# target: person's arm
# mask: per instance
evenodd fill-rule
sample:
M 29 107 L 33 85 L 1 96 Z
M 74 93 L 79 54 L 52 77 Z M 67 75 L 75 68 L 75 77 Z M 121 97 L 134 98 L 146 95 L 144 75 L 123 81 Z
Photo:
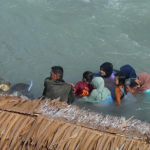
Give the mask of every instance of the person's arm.
M 70 104 L 72 104 L 75 98 L 74 94 L 74 90 L 72 86 L 71 85 L 70 93 L 69 91 L 68 99 L 67 103 Z
M 116 103 L 118 105 L 122 104 L 121 103 L 121 91 L 119 87 L 116 87 L 115 90 Z
M 46 92 L 46 80 L 48 79 L 47 77 L 44 81 L 44 88 L 42 96 L 45 96 Z
M 78 81 L 74 87 L 74 91 L 75 95 L 79 96 L 80 90 L 79 82 Z
M 135 89 L 131 88 L 128 84 L 126 87 L 127 88 L 127 92 L 131 92 L 133 95 L 135 93 Z
M 89 96 L 86 96 L 82 98 L 82 101 L 89 102 L 93 103 L 98 102 L 102 99 L 100 95 L 98 95 L 96 90 L 93 90 Z

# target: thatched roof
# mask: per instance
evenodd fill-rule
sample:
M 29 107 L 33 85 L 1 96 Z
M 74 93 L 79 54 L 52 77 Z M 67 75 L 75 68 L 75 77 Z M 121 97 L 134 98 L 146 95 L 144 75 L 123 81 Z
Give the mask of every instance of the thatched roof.
M 44 101 L 40 100 L 35 100 L 33 101 L 21 98 L 8 96 L 6 97 L 0 95 L 0 150 L 10 149 L 11 150 L 28 150 L 32 149 L 37 150 L 77 150 L 140 150 L 146 150 L 150 149 L 149 139 L 148 137 L 150 134 L 150 125 L 147 123 L 143 123 L 137 120 L 130 119 L 126 120 L 122 117 L 123 118 L 108 116 L 104 116 L 100 114 L 91 113 L 81 110 L 75 106 L 68 106 L 67 104 L 56 101 L 51 102 L 48 100 Z

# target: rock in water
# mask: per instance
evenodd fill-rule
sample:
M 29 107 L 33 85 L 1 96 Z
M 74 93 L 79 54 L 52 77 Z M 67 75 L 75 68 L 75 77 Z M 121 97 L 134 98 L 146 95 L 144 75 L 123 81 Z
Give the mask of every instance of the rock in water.
M 30 90 L 29 91 L 30 85 L 29 84 L 23 83 L 18 83 L 14 85 L 10 88 L 9 93 L 10 95 L 19 96 L 25 96 L 32 99 L 33 97 L 34 99 L 34 97 Z

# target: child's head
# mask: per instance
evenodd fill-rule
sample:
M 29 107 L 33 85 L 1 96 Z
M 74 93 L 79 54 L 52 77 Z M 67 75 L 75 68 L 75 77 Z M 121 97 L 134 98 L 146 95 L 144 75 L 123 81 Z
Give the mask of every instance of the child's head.
M 124 72 L 119 71 L 121 72 L 116 73 L 115 76 L 115 83 L 117 86 L 122 85 L 126 84 L 125 83 L 126 78 L 124 74 L 122 73 Z
M 89 71 L 85 71 L 83 74 L 83 81 L 86 82 L 90 83 L 92 81 L 93 77 L 93 73 Z
M 104 77 L 110 77 L 113 71 L 113 67 L 112 63 L 108 62 L 104 62 L 106 63 L 103 63 L 100 67 L 101 76 Z

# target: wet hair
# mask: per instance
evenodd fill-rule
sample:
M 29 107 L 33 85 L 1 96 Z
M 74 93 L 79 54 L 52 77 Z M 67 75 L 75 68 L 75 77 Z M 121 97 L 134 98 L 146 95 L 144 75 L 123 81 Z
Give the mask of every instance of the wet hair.
M 56 74 L 59 74 L 60 76 L 59 80 L 60 79 L 64 78 L 63 77 L 63 68 L 60 66 L 53 66 L 52 68 L 51 66 L 51 71 Z
M 93 77 L 93 73 L 89 71 L 85 71 L 83 74 L 83 78 L 85 78 L 87 82 L 91 83 L 90 82 L 92 81 Z
M 133 88 L 137 86 L 136 79 L 137 78 L 128 78 L 130 79 L 126 79 L 125 84 L 131 86 L 129 87 Z
M 121 71 L 115 74 L 115 76 L 117 76 L 119 81 L 119 85 L 125 85 L 126 78 L 123 72 Z
M 100 67 L 100 70 L 104 71 L 106 74 L 104 77 L 110 77 L 113 71 L 113 67 L 112 63 L 108 62 L 103 63 Z

